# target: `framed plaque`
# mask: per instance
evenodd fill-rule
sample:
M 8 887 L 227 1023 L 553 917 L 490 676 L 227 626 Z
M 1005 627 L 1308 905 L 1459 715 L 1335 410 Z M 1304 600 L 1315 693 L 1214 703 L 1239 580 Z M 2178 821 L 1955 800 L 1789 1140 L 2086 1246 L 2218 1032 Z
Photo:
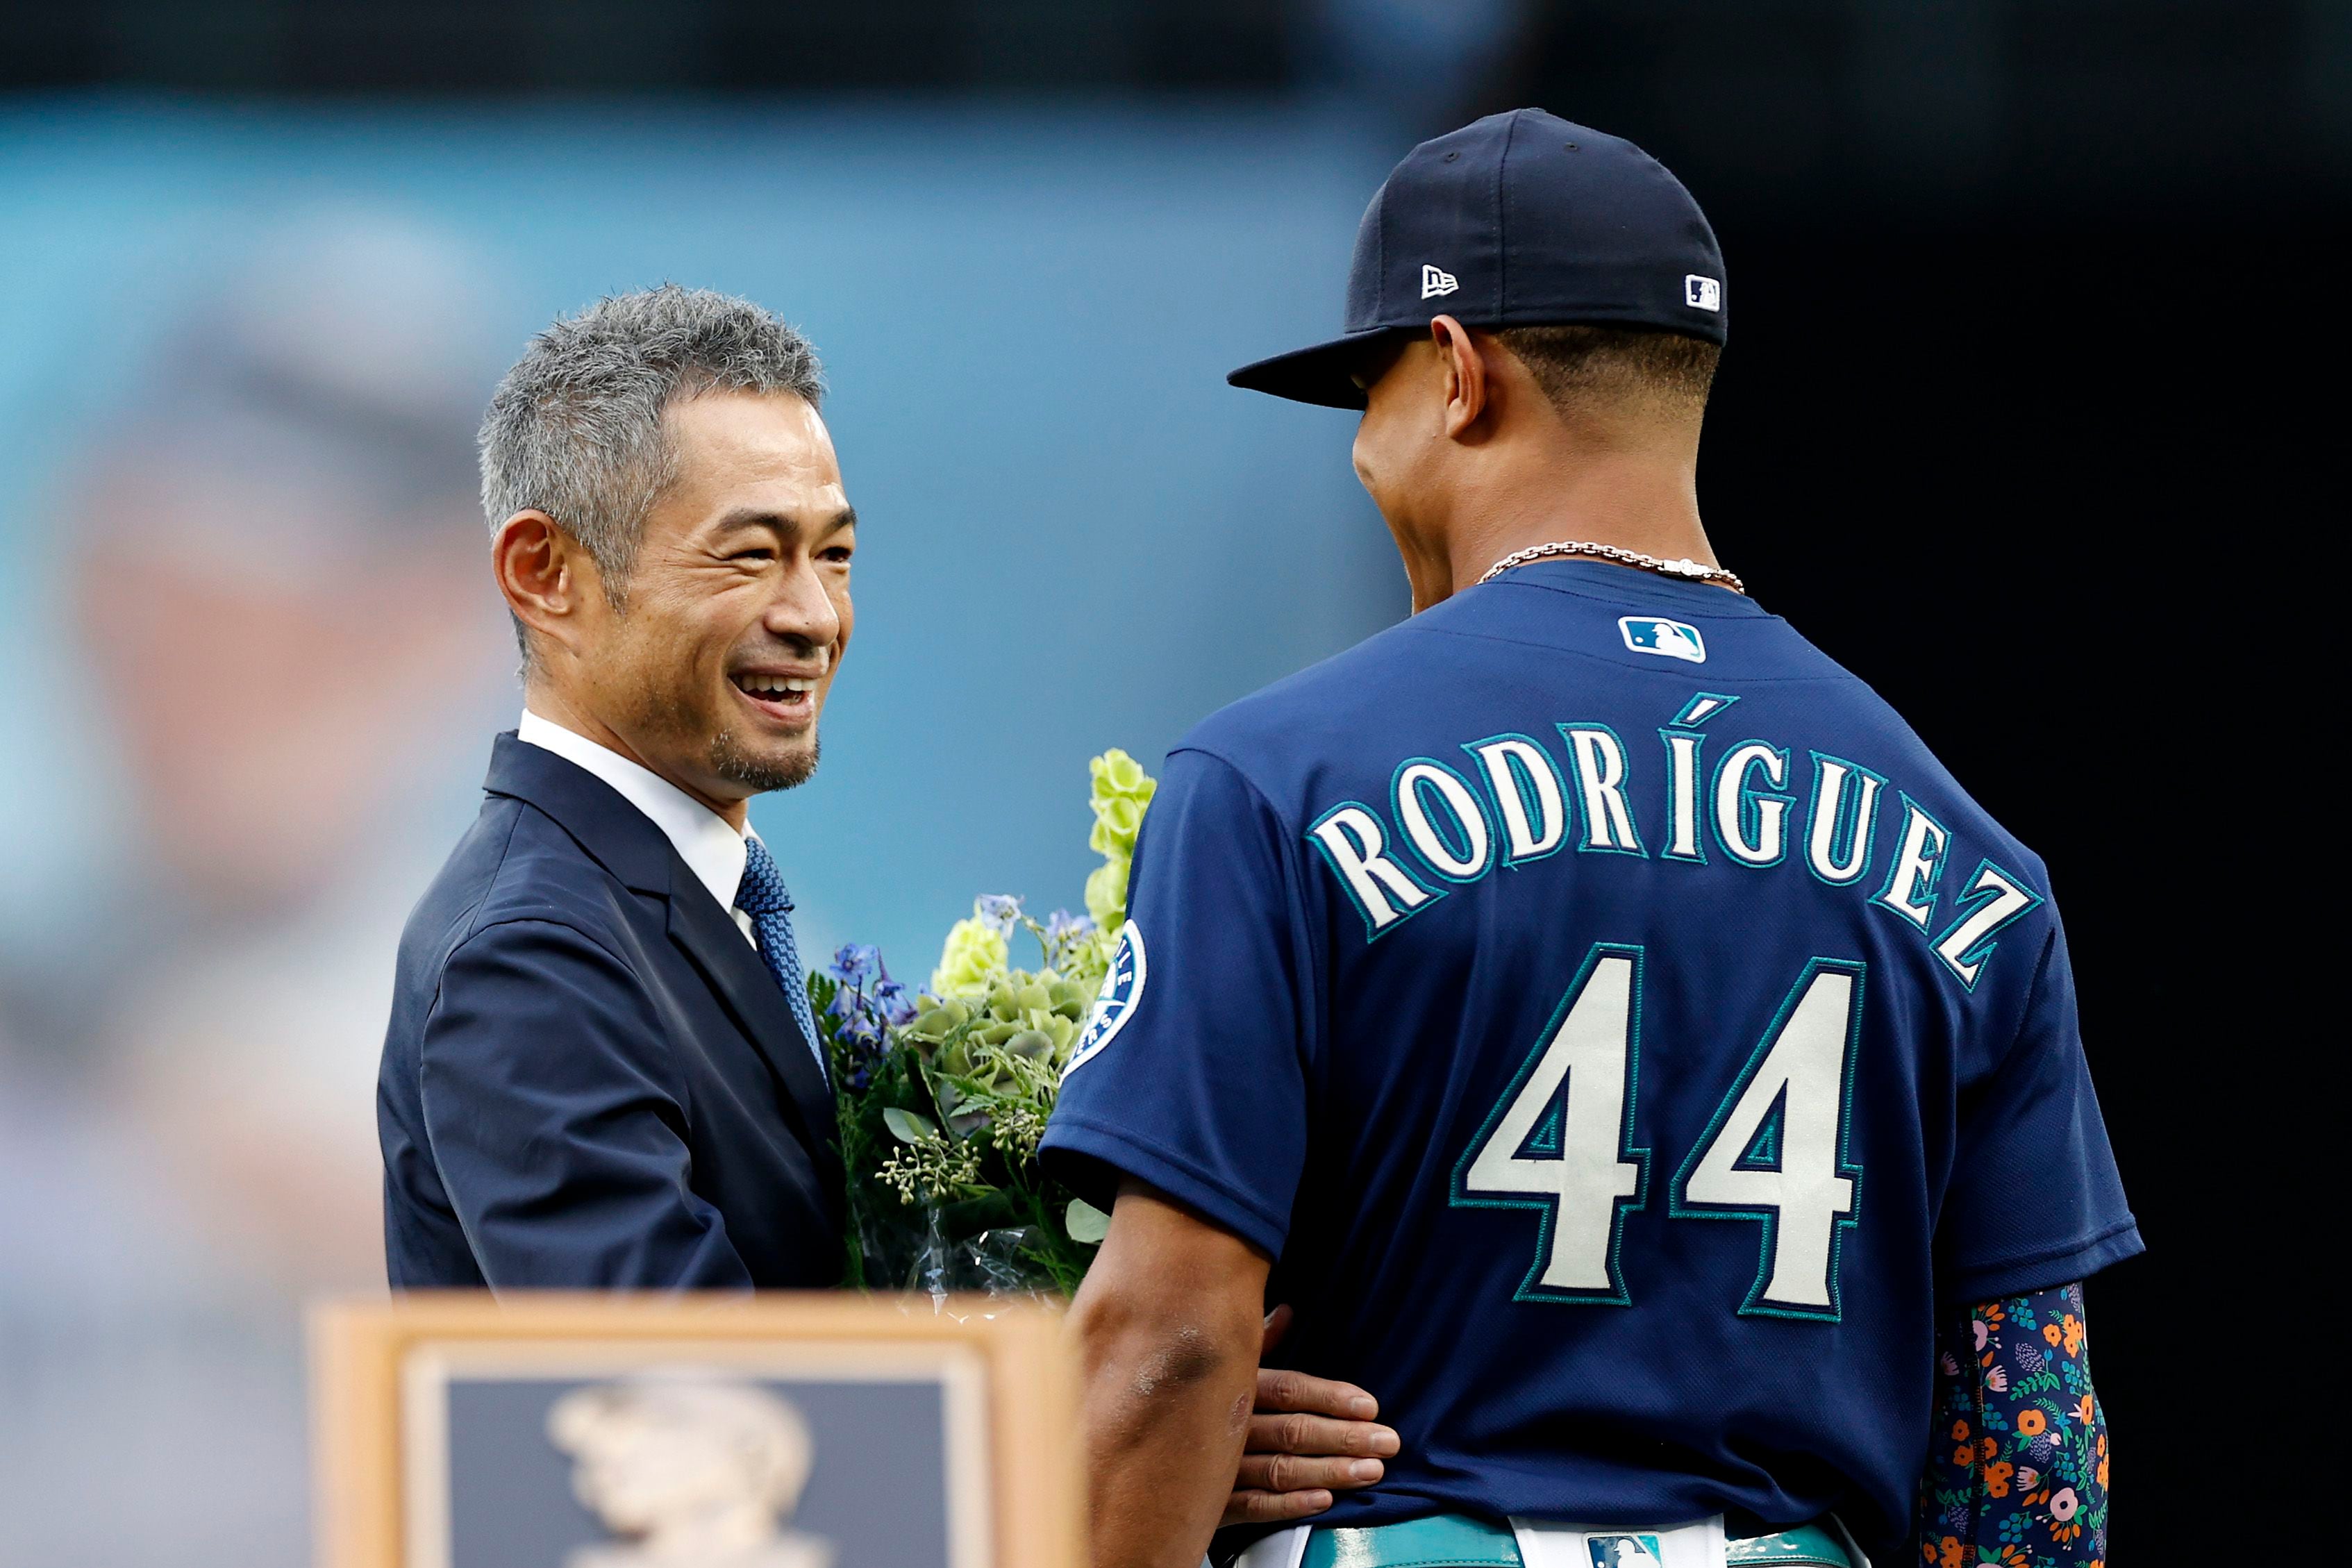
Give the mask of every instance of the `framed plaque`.
M 993 1301 L 825 1295 L 714 1298 L 461 1294 L 320 1308 L 312 1322 L 320 1564 L 335 1568 L 1083 1568 L 1082 1498 L 1076 1456 L 1075 1376 L 1055 1313 Z

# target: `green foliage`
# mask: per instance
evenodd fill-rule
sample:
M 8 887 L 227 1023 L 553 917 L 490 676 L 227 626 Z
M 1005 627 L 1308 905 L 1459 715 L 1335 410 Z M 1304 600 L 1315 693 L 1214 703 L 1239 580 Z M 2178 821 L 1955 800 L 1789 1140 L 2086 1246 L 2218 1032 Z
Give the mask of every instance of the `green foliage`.
M 903 1143 L 920 1144 L 939 1136 L 937 1128 L 925 1118 L 898 1107 L 885 1107 L 883 1119 L 886 1128 Z

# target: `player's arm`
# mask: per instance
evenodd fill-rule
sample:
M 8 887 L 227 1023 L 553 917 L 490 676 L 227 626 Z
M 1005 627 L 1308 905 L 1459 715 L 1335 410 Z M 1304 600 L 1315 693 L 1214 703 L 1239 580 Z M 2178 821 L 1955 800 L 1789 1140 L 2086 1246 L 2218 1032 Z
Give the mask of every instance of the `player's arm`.
M 1070 1322 L 1082 1358 L 1082 1426 L 1088 1462 L 1090 1531 L 1094 1568 L 1197 1568 L 1227 1505 L 1249 1431 L 1265 1325 L 1261 1311 L 1270 1261 L 1259 1249 L 1130 1178 L 1121 1183 L 1107 1237 L 1074 1302 Z
M 1101 1206 L 1114 1205 L 1113 1244 L 1095 1265 L 1079 1303 L 1097 1376 L 1088 1433 L 1103 1522 L 1161 1548 L 1167 1531 L 1135 1521 L 1193 1505 L 1192 1492 L 1178 1493 L 1128 1449 L 1143 1436 L 1120 1424 L 1151 1401 L 1129 1405 L 1136 1367 L 1196 1342 L 1158 1344 L 1153 1335 L 1189 1332 L 1207 1318 L 1248 1328 L 1228 1350 L 1251 1372 L 1285 1316 L 1259 1322 L 1269 1258 L 1281 1255 L 1307 1150 L 1307 1060 L 1313 1051 L 1315 1010 L 1304 980 L 1315 913 L 1302 905 L 1299 835 L 1231 763 L 1188 745 L 1171 754 L 1139 841 L 1112 977 L 1069 1070 L 1040 1152 L 1048 1171 Z M 1197 1469 L 1208 1449 L 1185 1453 L 1185 1488 L 1205 1476 L 1211 1497 L 1200 1517 L 1165 1515 L 1188 1538 L 1194 1524 L 1283 1522 L 1324 1510 L 1337 1489 L 1377 1482 L 1398 1436 L 1370 1422 L 1377 1409 L 1363 1390 L 1287 1373 L 1242 1377 L 1239 1407 L 1218 1405 L 1214 1464 Z M 1170 1560 L 1198 1563 L 1199 1541 Z
M 2007 1559 L 2000 1553 L 2021 1547 L 2038 1563 L 2087 1563 L 2106 1557 L 2108 1447 L 2105 1409 L 2091 1385 L 2082 1285 L 2075 1284 L 2005 1298 L 1946 1314 L 1937 1334 L 1936 1426 L 1919 1490 L 1917 1560 L 1939 1568 Z
M 1918 1509 L 1923 1561 L 1942 1565 L 2025 1557 L 2039 1563 L 2085 1563 L 2105 1556 L 2107 1441 L 2103 1411 L 2090 1383 L 2081 1279 L 2143 1249 L 2122 1191 L 2087 1071 L 2063 934 L 2053 920 L 2011 1046 L 1963 1080 L 1952 1180 L 1935 1229 L 1939 1303 L 1937 1425 Z

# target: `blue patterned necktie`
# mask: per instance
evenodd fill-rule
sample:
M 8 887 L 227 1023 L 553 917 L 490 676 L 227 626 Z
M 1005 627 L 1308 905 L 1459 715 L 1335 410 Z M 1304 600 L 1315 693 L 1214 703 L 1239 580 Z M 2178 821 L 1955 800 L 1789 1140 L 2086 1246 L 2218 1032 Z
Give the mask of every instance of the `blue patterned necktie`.
M 823 1052 L 808 999 L 805 979 L 790 917 L 794 904 L 769 851 L 758 837 L 746 834 L 746 864 L 734 904 L 751 918 L 761 956 L 784 993 L 793 1016 L 818 1063 L 821 1076 L 826 1076 Z

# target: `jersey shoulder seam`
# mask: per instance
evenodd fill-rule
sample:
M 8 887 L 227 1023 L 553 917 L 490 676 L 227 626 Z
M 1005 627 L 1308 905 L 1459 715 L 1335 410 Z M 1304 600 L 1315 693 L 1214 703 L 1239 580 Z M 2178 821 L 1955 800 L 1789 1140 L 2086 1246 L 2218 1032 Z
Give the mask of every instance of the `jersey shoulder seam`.
M 1292 825 L 1283 810 L 1240 763 L 1215 747 L 1194 741 L 1187 740 L 1178 743 L 1170 752 L 1171 756 L 1185 752 L 1195 752 L 1220 763 L 1228 769 L 1286 831 L 1286 837 L 1289 837 Z
M 1988 1074 L 1988 1079 L 1995 1078 L 2006 1071 L 2012 1058 L 2024 1047 L 2026 1026 L 2047 978 L 2050 965 L 2057 949 L 2058 928 L 2054 921 L 2045 933 L 2041 953 L 2032 980 L 2021 994 L 2016 1023 L 2011 1032 L 2011 1038 Z
M 1280 868 L 1291 895 L 1294 937 L 1305 944 L 1299 984 L 1311 991 L 1311 1048 L 1319 1055 L 1320 1041 L 1328 1036 L 1325 990 L 1322 981 L 1328 956 L 1323 948 L 1324 934 L 1309 913 L 1314 872 L 1304 847 L 1306 831 L 1293 824 L 1278 805 L 1240 763 L 1213 747 L 1188 741 L 1180 742 L 1170 753 L 1191 751 L 1223 765 L 1269 814 L 1278 827 Z

